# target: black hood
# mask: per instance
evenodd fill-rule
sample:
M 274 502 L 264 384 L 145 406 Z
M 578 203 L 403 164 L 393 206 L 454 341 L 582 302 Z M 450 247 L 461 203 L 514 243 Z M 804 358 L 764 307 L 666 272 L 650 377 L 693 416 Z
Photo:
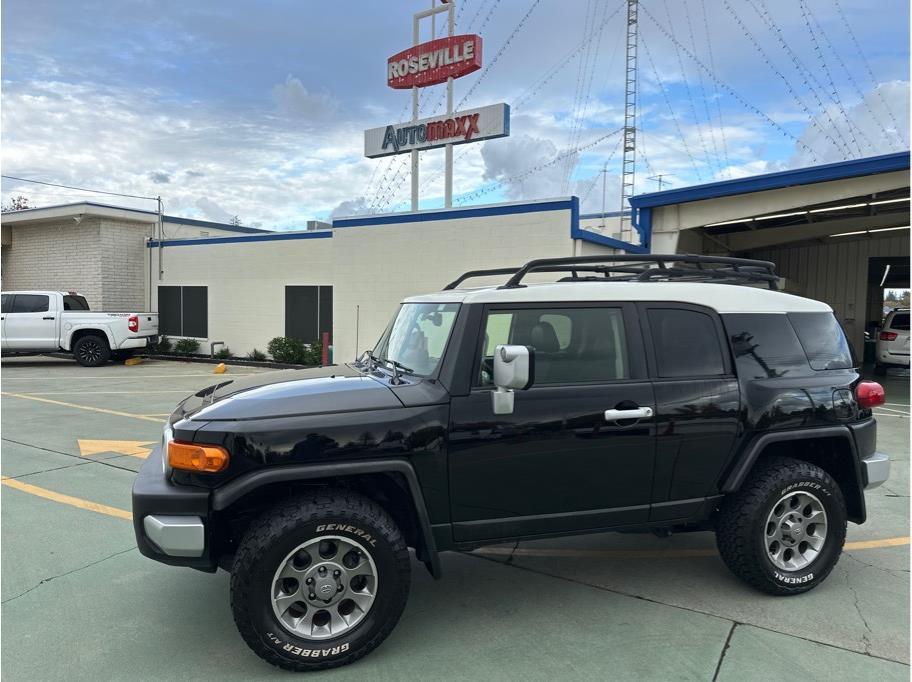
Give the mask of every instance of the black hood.
M 360 410 L 399 408 L 403 404 L 383 381 L 347 365 L 329 367 L 282 370 L 234 378 L 227 377 L 223 381 L 202 390 L 184 400 L 171 416 L 171 424 L 183 419 L 206 421 L 217 420 L 239 420 Z

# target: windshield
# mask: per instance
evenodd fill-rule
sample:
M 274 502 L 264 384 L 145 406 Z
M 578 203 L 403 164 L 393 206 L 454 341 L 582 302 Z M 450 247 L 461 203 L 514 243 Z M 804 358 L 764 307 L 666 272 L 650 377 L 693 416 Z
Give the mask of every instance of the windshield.
M 442 357 L 460 304 L 415 303 L 402 305 L 393 321 L 384 333 L 372 353 L 376 358 L 399 362 L 418 376 L 432 376 L 436 371 Z

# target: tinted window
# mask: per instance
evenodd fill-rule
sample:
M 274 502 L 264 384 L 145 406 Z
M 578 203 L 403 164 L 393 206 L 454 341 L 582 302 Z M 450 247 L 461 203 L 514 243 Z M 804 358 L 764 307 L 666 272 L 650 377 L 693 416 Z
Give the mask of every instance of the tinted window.
M 853 364 L 852 355 L 844 333 L 832 313 L 789 313 L 788 317 L 794 327 L 811 367 L 816 370 L 852 368 Z
M 12 305 L 12 295 L 4 294 L 0 297 L 0 312 L 7 313 L 11 311 Z
M 658 376 L 667 378 L 699 376 L 717 376 L 725 373 L 725 366 L 716 326 L 713 319 L 710 315 L 694 311 L 677 309 L 653 309 L 647 311 L 657 364 Z
M 894 330 L 901 330 L 908 331 L 910 328 L 910 313 L 895 313 L 888 327 Z
M 63 298 L 64 310 L 79 311 L 89 311 L 89 306 L 85 298 L 81 296 L 69 295 L 65 295 Z
M 753 379 L 772 378 L 809 372 L 807 359 L 793 328 L 785 314 L 728 314 L 722 316 L 723 323 L 727 331 L 732 350 L 740 377 Z
M 49 297 L 46 295 L 20 294 L 16 294 L 14 299 L 12 312 L 16 313 L 45 312 L 49 310 Z
M 159 332 L 164 335 L 182 336 L 200 338 L 208 338 L 208 328 L 207 287 L 199 286 L 159 286 L 158 292 Z
M 615 308 L 570 308 L 566 309 L 530 309 L 490 312 L 486 320 L 480 381 L 484 385 L 491 385 L 493 376 L 493 354 L 496 345 L 509 344 L 532 346 L 535 353 L 535 385 L 610 381 L 629 378 L 628 359 L 622 309 Z

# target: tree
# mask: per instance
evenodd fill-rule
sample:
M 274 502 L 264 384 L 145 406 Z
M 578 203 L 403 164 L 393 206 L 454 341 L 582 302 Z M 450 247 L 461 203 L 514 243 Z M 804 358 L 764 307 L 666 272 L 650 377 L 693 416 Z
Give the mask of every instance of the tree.
M 11 198 L 8 204 L 4 204 L 0 209 L 4 213 L 29 209 L 29 203 L 28 198 L 22 195 L 18 195 L 18 196 Z
M 229 224 L 233 226 L 237 227 L 242 225 L 242 222 L 239 216 L 235 215 L 230 219 Z

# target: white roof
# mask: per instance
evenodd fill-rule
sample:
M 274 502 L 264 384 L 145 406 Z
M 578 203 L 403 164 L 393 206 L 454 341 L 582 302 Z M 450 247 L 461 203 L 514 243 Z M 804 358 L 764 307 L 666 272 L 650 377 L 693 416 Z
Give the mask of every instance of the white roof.
M 777 313 L 800 312 L 832 312 L 830 306 L 818 301 L 758 287 L 715 283 L 662 281 L 664 282 L 575 282 L 528 284 L 520 288 L 502 289 L 495 286 L 449 290 L 406 298 L 405 303 L 472 303 L 555 302 L 678 302 L 706 306 L 720 313 Z

